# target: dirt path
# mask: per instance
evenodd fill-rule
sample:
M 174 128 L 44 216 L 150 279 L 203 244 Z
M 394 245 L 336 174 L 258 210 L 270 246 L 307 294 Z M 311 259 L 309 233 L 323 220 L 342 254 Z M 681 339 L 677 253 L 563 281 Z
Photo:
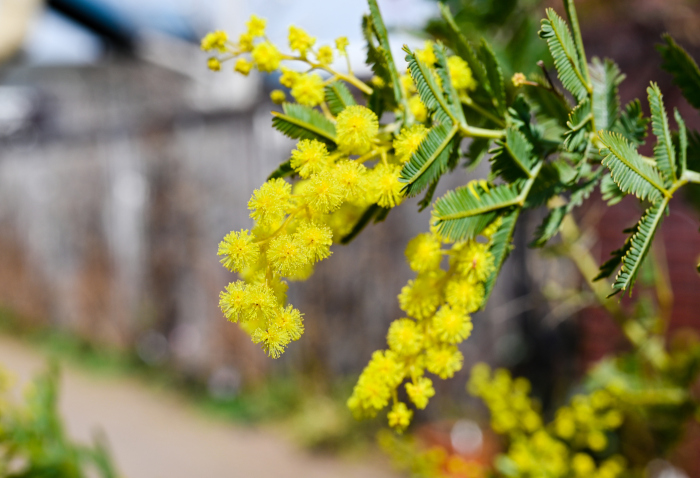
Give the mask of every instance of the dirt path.
M 96 430 L 101 429 L 106 433 L 116 463 L 125 478 L 281 478 L 285 477 L 322 478 L 396 478 L 389 470 L 358 463 L 349 463 L 334 458 L 311 455 L 300 450 L 287 441 L 267 431 L 258 431 L 220 422 L 200 414 L 177 396 L 153 390 L 133 379 L 99 377 L 63 364 L 62 370 L 60 407 L 69 433 L 78 440 L 88 443 Z M 25 382 L 44 367 L 46 358 L 41 352 L 13 339 L 0 336 L 0 362 Z

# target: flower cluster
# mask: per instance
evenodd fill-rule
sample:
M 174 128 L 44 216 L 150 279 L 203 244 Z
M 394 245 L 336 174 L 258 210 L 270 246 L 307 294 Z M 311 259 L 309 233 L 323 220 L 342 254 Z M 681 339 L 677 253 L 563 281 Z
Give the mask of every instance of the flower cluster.
M 496 462 L 502 473 L 507 476 L 534 477 L 544 476 L 560 478 L 618 478 L 625 470 L 625 461 L 616 455 L 606 459 L 598 459 L 599 454 L 608 448 L 607 432 L 619 428 L 622 423 L 622 415 L 616 407 L 613 398 L 606 390 L 597 390 L 588 395 L 578 395 L 573 398 L 570 405 L 559 409 L 554 421 L 548 425 L 544 423 L 537 403 L 529 397 L 530 383 L 522 378 L 513 379 L 507 370 L 497 370 L 493 374 L 486 364 L 477 364 L 472 370 L 468 391 L 483 400 L 491 412 L 491 423 L 493 430 L 509 437 L 509 446 L 506 453 Z
M 216 53 L 208 59 L 208 66 L 211 70 L 219 71 L 223 62 L 235 59 L 234 70 L 246 76 L 254 69 L 266 73 L 281 72 L 280 84 L 288 89 L 295 100 L 300 104 L 313 107 L 321 105 L 324 101 L 324 89 L 327 84 L 345 75 L 336 74 L 330 67 L 336 57 L 347 57 L 348 39 L 340 36 L 335 42 L 335 48 L 329 45 L 325 45 L 315 48 L 317 38 L 310 36 L 304 29 L 294 26 L 289 27 L 288 44 L 291 53 L 284 53 L 265 36 L 266 20 L 253 15 L 247 23 L 247 30 L 239 36 L 236 42 L 229 41 L 225 32 L 218 31 L 207 34 L 201 42 L 201 50 Z M 303 73 L 281 65 L 284 60 L 305 62 L 312 69 Z M 278 88 L 271 93 L 271 99 L 277 104 L 285 101 L 286 93 Z M 311 70 L 323 70 L 334 75 L 330 80 L 326 81 L 317 73 Z
M 408 243 L 405 253 L 409 266 L 417 273 L 417 277 L 405 286 L 398 297 L 401 308 L 409 316 L 394 321 L 389 328 L 387 336 L 388 350 L 376 352 L 362 373 L 348 402 L 350 409 L 358 416 L 372 416 L 392 402 L 388 416 L 389 425 L 400 431 L 409 425 L 413 413 L 406 404 L 398 400 L 396 390 L 405 381 L 404 387 L 409 400 L 417 409 L 424 409 L 435 392 L 431 378 L 425 376 L 428 372 L 442 379 L 450 378 L 462 368 L 463 357 L 457 346 L 469 337 L 473 328 L 470 314 L 482 307 L 485 292 L 484 283 L 495 269 L 488 242 L 468 241 L 454 244 L 448 249 L 443 249 L 443 240 L 433 232 L 420 234 Z M 495 224 L 483 231 L 487 240 L 496 228 Z M 447 269 L 442 268 L 443 262 L 447 262 Z

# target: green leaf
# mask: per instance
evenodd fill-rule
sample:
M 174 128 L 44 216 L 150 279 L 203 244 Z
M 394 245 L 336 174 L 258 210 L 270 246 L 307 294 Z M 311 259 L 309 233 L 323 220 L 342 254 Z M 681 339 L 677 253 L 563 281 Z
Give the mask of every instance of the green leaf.
M 618 186 L 613 180 L 611 175 L 607 174 L 602 177 L 600 185 L 600 189 L 603 200 L 607 202 L 608 206 L 614 205 L 620 202 L 626 195 Z
M 325 100 L 327 103 L 332 114 L 337 115 L 347 107 L 358 104 L 345 84 L 340 81 L 335 81 L 325 87 Z
M 437 72 L 440 77 L 443 89 L 445 93 L 448 106 L 454 118 L 461 124 L 466 124 L 466 120 L 464 116 L 464 112 L 458 95 L 452 83 L 446 57 L 444 45 L 437 43 L 434 46 L 434 50 L 437 61 Z
M 502 70 L 490 45 L 482 38 L 479 48 L 479 56 L 482 62 L 485 67 L 488 81 L 489 89 L 492 95 L 493 104 L 500 116 L 504 115 L 506 111 L 506 101 L 505 88 Z
M 687 129 L 683 120 L 678 110 L 674 107 L 674 117 L 679 128 L 678 133 L 678 155 L 677 176 L 681 177 L 687 169 L 687 161 L 688 139 Z
M 294 103 L 283 103 L 284 114 L 273 111 L 273 127 L 289 137 L 295 139 L 315 139 L 326 143 L 335 147 L 336 139 L 335 125 L 320 112 L 309 107 Z
M 562 85 L 579 101 L 585 98 L 588 94 L 588 89 L 583 74 L 583 66 L 582 61 L 579 57 L 567 23 L 549 7 L 546 12 L 548 18 L 542 20 L 541 29 L 539 33 L 540 37 L 546 40 Z
M 488 79 L 485 67 L 479 60 L 473 48 L 460 29 L 457 25 L 448 7 L 440 2 L 439 6 L 442 15 L 447 25 L 453 41 L 452 47 L 459 56 L 466 61 L 479 85 L 483 86 L 488 84 Z
M 550 211 L 543 221 L 536 230 L 534 240 L 530 243 L 530 247 L 542 247 L 558 232 L 562 222 L 567 213 L 567 209 L 565 205 L 551 209 Z
M 697 109 L 700 109 L 700 70 L 697 64 L 682 47 L 681 47 L 667 34 L 662 37 L 666 43 L 657 47 L 660 52 L 663 59 L 662 67 L 673 75 L 673 83 L 680 88 L 683 95 L 690 104 Z
M 492 186 L 487 190 L 480 186 L 472 183 L 447 192 L 444 196 L 436 200 L 432 214 L 439 234 L 452 241 L 459 241 L 472 239 L 497 217 L 503 209 L 519 205 L 518 184 Z
M 420 200 L 418 204 L 419 208 L 419 212 L 421 212 L 427 208 L 431 203 L 435 193 L 438 183 L 438 179 L 430 184 L 423 199 Z
M 620 270 L 613 285 L 614 292 L 613 295 L 621 291 L 627 290 L 631 290 L 640 267 L 650 248 L 655 234 L 661 222 L 670 198 L 665 198 L 653 205 L 648 209 L 638 224 L 636 232 L 631 237 L 630 244 L 628 249 L 622 258 L 622 265 Z
M 676 180 L 676 163 L 675 152 L 670 129 L 666 112 L 663 102 L 663 98 L 657 84 L 653 83 L 647 89 L 651 112 L 652 133 L 657 137 L 657 142 L 654 148 L 654 155 L 658 168 L 666 180 L 666 185 L 669 185 Z
M 451 112 L 447 102 L 430 68 L 417 58 L 415 54 L 408 49 L 405 45 L 404 50 L 407 54 L 405 58 L 413 80 L 416 86 L 420 99 L 429 111 L 436 113 L 436 117 L 440 123 L 451 123 Z
M 394 98 L 397 104 L 403 103 L 403 92 L 399 80 L 399 76 L 391 51 L 390 43 L 388 37 L 387 31 L 376 0 L 368 0 L 370 12 L 370 18 L 375 32 L 381 48 L 380 53 L 385 57 L 391 85 L 393 86 Z
M 513 247 L 511 243 L 514 231 L 521 209 L 516 207 L 501 216 L 501 225 L 493 235 L 491 239 L 491 245 L 489 250 L 494 258 L 495 269 L 485 283 L 485 287 L 484 304 L 486 304 L 495 284 L 504 263 Z
M 658 171 L 654 166 L 645 161 L 622 135 L 606 131 L 599 131 L 599 138 L 606 148 L 600 152 L 604 157 L 601 163 L 610 169 L 613 180 L 623 192 L 633 194 L 642 200 L 648 199 L 654 203 L 663 196 L 669 195 L 664 186 Z
M 341 244 L 345 245 L 351 242 L 374 218 L 376 223 L 381 220 L 380 217 L 387 209 L 377 205 L 376 203 L 367 208 L 349 233 L 344 236 L 339 240 Z
M 638 232 L 639 222 L 631 228 L 623 230 L 623 233 L 630 234 L 621 248 L 611 252 L 611 258 L 600 266 L 598 275 L 592 279 L 594 282 L 608 277 L 614 273 L 620 265 L 623 258 L 631 248 L 632 243 L 631 239 Z
M 475 169 L 483 159 L 488 151 L 491 140 L 487 138 L 472 138 L 467 149 L 465 156 L 467 159 L 463 166 L 469 170 Z
M 644 144 L 647 133 L 647 127 L 650 120 L 644 116 L 640 101 L 636 99 L 626 105 L 621 115 L 618 122 L 612 129 L 614 131 L 623 135 L 628 141 L 637 146 Z
M 505 141 L 498 141 L 499 147 L 492 151 L 494 154 L 491 159 L 492 165 L 492 173 L 501 177 L 508 182 L 513 182 L 519 179 L 526 179 L 530 177 L 533 160 L 532 154 L 533 148 L 532 144 L 527 140 L 526 136 L 514 127 L 509 127 L 506 131 Z
M 455 138 L 458 129 L 456 126 L 451 128 L 443 124 L 438 124 L 430 129 L 428 133 L 410 159 L 403 167 L 400 177 L 401 182 L 407 183 L 403 190 L 407 196 L 414 196 L 424 189 L 431 183 L 436 181 L 441 175 L 447 171 L 452 151 L 459 142 L 459 137 Z
M 278 168 L 269 175 L 267 179 L 268 181 L 272 179 L 281 178 L 293 175 L 295 170 L 291 166 L 291 160 L 287 160 L 281 164 Z
M 534 181 L 525 201 L 524 208 L 533 208 L 541 206 L 545 204 L 552 198 L 560 194 L 566 190 L 567 186 L 562 181 L 560 168 L 552 163 L 544 163 Z
M 597 129 L 610 129 L 617 121 L 620 105 L 618 89 L 618 85 L 623 81 L 625 77 L 620 71 L 618 66 L 611 59 L 606 59 L 602 62 L 596 57 L 594 57 L 590 66 L 590 74 L 593 92 L 592 93 L 592 107 L 595 123 Z
M 587 134 L 589 130 L 589 126 L 593 117 L 591 110 L 591 105 L 587 98 L 571 110 L 567 124 L 568 129 L 564 135 L 564 145 L 567 150 L 573 152 L 582 150 L 586 145 L 588 138 Z

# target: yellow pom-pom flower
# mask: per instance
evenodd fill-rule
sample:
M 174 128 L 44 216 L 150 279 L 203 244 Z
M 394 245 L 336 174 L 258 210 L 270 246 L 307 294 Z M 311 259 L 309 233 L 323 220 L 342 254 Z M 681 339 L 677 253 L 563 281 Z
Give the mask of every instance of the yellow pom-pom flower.
M 341 54 L 346 55 L 347 55 L 347 51 L 346 51 L 348 44 L 349 46 L 349 41 L 347 37 L 343 36 L 344 37 L 338 37 L 335 41 L 336 48 Z
M 573 457 L 571 465 L 576 477 L 591 477 L 596 468 L 595 462 L 591 456 L 587 454 L 583 453 L 576 453 Z
M 291 167 L 303 178 L 307 178 L 328 168 L 331 162 L 326 145 L 320 141 L 304 139 L 297 144 L 297 148 L 292 151 L 290 162 Z
M 426 319 L 433 315 L 442 302 L 442 292 L 437 283 L 442 279 L 442 274 L 423 274 L 418 276 L 415 280 L 409 280 L 407 285 L 403 287 L 398 297 L 400 308 L 413 318 L 420 319 Z
M 225 52 L 226 50 L 227 34 L 223 31 L 215 31 L 207 34 L 202 40 L 200 45 L 202 50 L 206 51 L 217 50 L 221 52 Z
M 317 58 L 318 63 L 322 65 L 330 65 L 333 61 L 333 50 L 329 45 L 325 45 L 320 47 L 318 51 Z
M 307 51 L 315 44 L 316 39 L 312 37 L 304 30 L 295 26 L 290 26 L 288 38 L 290 48 L 294 51 L 298 52 L 302 57 L 306 56 Z
M 457 245 L 452 249 L 453 255 L 453 262 L 457 268 L 457 273 L 465 277 L 469 277 L 476 281 L 481 282 L 486 281 L 494 269 L 494 260 L 487 244 L 478 243 L 474 241 L 469 242 Z
M 277 89 L 271 91 L 270 96 L 271 101 L 276 104 L 280 104 L 284 103 L 286 99 L 286 95 L 284 91 Z
M 429 399 L 435 395 L 435 391 L 431 380 L 426 377 L 420 377 L 414 382 L 410 382 L 405 385 L 405 388 L 409 398 L 418 409 L 425 409 L 429 401 Z
M 412 270 L 421 273 L 435 270 L 439 268 L 442 258 L 441 242 L 436 236 L 430 233 L 422 233 L 411 240 L 406 247 L 405 253 L 408 263 Z
M 231 232 L 224 237 L 223 241 L 219 244 L 218 255 L 223 256 L 220 262 L 229 270 L 233 272 L 240 271 L 246 266 L 254 263 L 258 260 L 259 254 L 259 247 L 254 241 L 255 237 L 251 235 L 247 229 L 240 232 Z
M 399 431 L 403 431 L 410 423 L 413 413 L 403 402 L 396 402 L 393 407 L 391 411 L 387 414 L 389 426 Z
M 246 76 L 249 74 L 253 67 L 253 63 L 243 58 L 238 58 L 234 66 L 234 71 L 238 72 Z
M 408 161 L 413 153 L 417 151 L 420 144 L 428 133 L 428 129 L 423 124 L 416 124 L 408 128 L 403 128 L 400 133 L 393 142 L 396 156 L 400 162 L 404 163 Z
M 424 45 L 424 49 L 420 50 L 419 49 L 415 50 L 416 56 L 420 61 L 424 63 L 428 66 L 433 66 L 437 61 L 434 51 L 434 44 L 431 40 L 427 40 Z
M 445 298 L 449 305 L 463 310 L 468 313 L 476 312 L 481 306 L 483 302 L 485 293 L 483 284 L 475 282 L 471 279 L 452 278 L 447 284 L 445 288 Z
M 451 378 L 458 371 L 462 368 L 463 356 L 456 346 L 441 346 L 428 349 L 426 356 L 426 366 L 427 370 L 443 379 Z
M 372 170 L 369 180 L 374 199 L 379 206 L 386 208 L 392 208 L 400 204 L 403 198 L 402 190 L 404 185 L 399 179 L 401 171 L 401 167 L 397 165 L 391 165 L 379 164 Z
M 271 358 L 278 358 L 284 351 L 285 347 L 290 341 L 288 334 L 283 330 L 273 324 L 264 329 L 259 327 L 252 335 L 253 342 L 261 344 L 262 348 Z
M 245 321 L 261 319 L 268 319 L 273 317 L 279 306 L 273 290 L 266 283 L 259 283 L 257 284 L 248 284 L 245 289 L 245 294 L 243 300 L 244 305 L 242 310 L 241 318 Z
M 336 177 L 331 171 L 325 170 L 311 177 L 306 194 L 309 205 L 315 212 L 323 214 L 331 212 L 337 209 L 342 204 L 344 196 L 343 190 Z
M 296 239 L 304 249 L 306 254 L 315 262 L 325 259 L 331 255 L 330 247 L 332 244 L 332 231 L 326 225 L 320 225 L 309 222 L 302 223 L 294 234 Z
M 394 320 L 390 326 L 387 335 L 387 342 L 391 350 L 402 356 L 408 356 L 416 354 L 420 351 L 423 341 L 423 336 L 414 320 L 406 318 Z
M 351 160 L 343 160 L 337 163 L 333 173 L 337 180 L 343 191 L 345 200 L 353 200 L 357 201 L 361 200 L 366 196 L 368 185 L 367 173 L 366 169 L 363 165 Z
M 415 95 L 408 99 L 408 105 L 411 112 L 417 121 L 422 123 L 427 121 L 428 113 L 427 107 L 423 104 L 419 96 Z
M 261 223 L 271 223 L 281 219 L 287 211 L 290 205 L 291 193 L 291 185 L 281 178 L 277 178 L 268 181 L 262 185 L 259 189 L 255 190 L 253 196 L 248 204 L 248 208 L 251 210 L 250 217 Z
M 301 75 L 301 73 L 290 69 L 283 66 L 281 69 L 282 74 L 280 78 L 280 84 L 288 88 L 293 88 L 296 82 Z
M 238 41 L 238 49 L 242 52 L 252 52 L 254 47 L 254 38 L 249 32 L 245 32 L 240 35 Z
M 286 308 L 282 307 L 279 310 L 274 320 L 274 325 L 280 330 L 287 334 L 290 341 L 295 341 L 300 338 L 304 331 L 302 315 L 299 310 L 295 309 L 292 305 L 288 305 Z
M 248 33 L 254 37 L 261 37 L 265 35 L 266 19 L 259 17 L 255 15 L 251 15 L 250 19 L 245 23 L 248 29 Z
M 281 54 L 275 45 L 267 41 L 255 45 L 251 54 L 254 64 L 260 71 L 267 72 L 275 71 L 279 66 L 282 58 Z
M 208 68 L 212 71 L 220 71 L 221 69 L 221 64 L 220 60 L 216 57 L 210 57 L 207 62 L 207 64 Z
M 220 293 L 220 298 L 219 305 L 225 317 L 232 322 L 237 322 L 246 305 L 247 296 L 246 293 L 246 284 L 242 281 L 229 283 L 225 290 Z
M 442 341 L 449 344 L 456 344 L 465 340 L 471 334 L 473 327 L 470 317 L 458 309 L 447 306 L 442 306 L 434 316 L 432 320 L 432 324 L 434 333 L 437 338 Z
M 308 251 L 297 237 L 286 234 L 282 234 L 271 240 L 267 253 L 267 257 L 271 265 L 276 272 L 282 276 L 290 276 L 307 265 L 310 261 Z
M 376 137 L 378 133 L 378 120 L 376 114 L 366 107 L 359 105 L 353 105 L 346 108 L 337 116 L 336 123 L 336 128 L 338 144 L 341 150 L 350 154 L 363 154 L 369 151 L 373 141 Z
M 461 58 L 457 56 L 450 56 L 447 61 L 451 81 L 455 89 L 459 91 L 462 90 L 474 90 L 476 87 L 476 81 L 474 80 L 472 72 L 467 63 Z
M 300 104 L 313 107 L 318 105 L 324 101 L 324 83 L 322 78 L 316 73 L 312 73 L 310 74 L 302 74 L 298 76 L 291 90 L 291 94 L 296 100 Z

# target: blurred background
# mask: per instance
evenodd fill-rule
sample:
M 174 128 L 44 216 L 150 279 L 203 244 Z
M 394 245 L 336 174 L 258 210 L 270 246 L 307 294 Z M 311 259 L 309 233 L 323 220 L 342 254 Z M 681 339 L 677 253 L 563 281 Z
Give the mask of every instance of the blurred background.
M 206 32 L 221 28 L 236 37 L 252 12 L 267 18 L 271 40 L 284 46 L 288 24 L 302 26 L 323 44 L 347 34 L 354 71 L 367 76 L 359 23 L 367 6 L 359 0 L 46 0 L 0 0 L 0 314 L 5 335 L 28 337 L 82 363 L 101 363 L 104 371 L 113 367 L 184 393 L 224 418 L 250 423 L 288 421 L 292 439 L 311 447 L 338 450 L 370 439 L 377 424 L 354 424 L 343 404 L 353 381 L 374 350 L 383 347 L 388 323 L 401 316 L 395 297 L 412 274 L 402 256 L 409 238 L 428 228 L 429 211 L 418 214 L 415 200 L 393 210 L 386 222 L 370 227 L 348 247 L 335 246 L 333 258 L 320 264 L 311 280 L 290 286 L 290 301 L 305 313 L 306 334 L 278 360 L 271 360 L 234 325 L 226 322 L 218 307 L 218 293 L 233 277 L 217 262 L 217 244 L 228 231 L 250 226 L 246 204 L 251 194 L 290 152 L 294 144 L 271 128 L 269 91 L 277 85 L 276 78 L 209 71 L 198 41 Z M 587 300 L 561 305 L 556 290 L 578 286 L 582 280 L 569 262 L 528 254 L 527 244 L 541 217 L 532 214 L 517 232 L 516 244 L 487 309 L 476 316 L 474 336 L 463 345 L 465 371 L 439 386 L 437 398 L 419 418 L 427 430 L 444 430 L 435 419 L 466 417 L 473 426 L 484 421 L 483 411 L 463 392 L 468 370 L 477 360 L 507 367 L 532 380 L 535 393 L 547 407 L 596 360 L 625 346 L 612 321 Z M 588 55 L 614 58 L 628 78 L 621 86 L 622 103 L 644 96 L 650 78 L 659 81 L 668 108 L 678 107 L 691 129 L 699 129 L 700 120 L 662 70 L 654 46 L 667 30 L 693 55 L 700 58 L 700 4 L 692 0 L 577 1 Z M 538 59 L 549 59 L 544 44 L 536 35 L 545 6 L 560 8 L 559 2 L 532 0 L 448 0 L 465 31 L 479 31 L 495 42 L 508 79 L 515 71 L 534 72 Z M 663 238 L 674 238 L 663 254 L 673 290 L 670 333 L 700 327 L 700 278 L 694 268 L 700 253 L 696 211 L 691 201 L 675 205 L 663 228 Z M 429 0 L 379 0 L 399 59 L 401 45 L 422 46 L 428 32 L 440 32 L 437 3 Z M 607 211 L 596 198 L 581 216 L 600 261 L 625 241 L 620 231 L 640 217 L 632 198 Z M 137 430 L 112 431 L 105 423 L 133 414 L 127 405 L 139 406 L 136 399 L 104 407 L 118 418 L 83 420 L 84 428 L 104 427 L 118 466 L 138 447 L 143 458 L 120 465 L 128 476 L 165 476 L 145 451 L 149 444 L 129 439 Z M 457 171 L 441 188 L 454 187 L 487 173 L 483 166 L 472 172 Z M 34 359 L 7 343 L 5 357 L 20 368 Z M 227 456 L 233 444 L 224 433 L 219 450 Z M 80 405 L 66 419 L 81 422 Z M 391 473 L 379 462 L 376 473 Z M 109 387 L 96 378 L 94 389 Z M 233 472 L 219 476 L 258 476 Z M 259 446 L 281 446 L 262 441 Z

